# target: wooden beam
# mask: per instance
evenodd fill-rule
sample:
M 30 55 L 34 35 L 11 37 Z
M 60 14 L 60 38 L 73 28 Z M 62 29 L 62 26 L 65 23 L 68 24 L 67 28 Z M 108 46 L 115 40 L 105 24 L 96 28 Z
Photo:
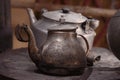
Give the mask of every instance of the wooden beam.
M 71 9 L 72 11 L 79 12 L 87 16 L 91 16 L 102 17 L 110 17 L 114 15 L 117 11 L 118 10 L 112 9 L 105 9 L 99 8 L 85 7 L 78 6 L 64 5 L 60 5 L 46 4 L 35 3 L 35 0 L 11 0 L 11 5 L 12 7 L 21 8 L 29 8 L 27 7 L 35 9 L 36 11 L 40 11 L 41 8 L 51 9 L 49 10 L 53 9 L 52 10 L 60 9 L 66 7 Z
M 35 4 L 35 0 L 11 0 L 11 6 L 15 8 L 27 8 L 28 7 L 33 8 Z
M 41 8 L 52 9 L 54 10 L 59 9 L 66 7 L 72 10 L 73 11 L 81 13 L 87 16 L 101 17 L 111 17 L 118 11 L 114 9 L 107 9 L 97 8 L 87 7 L 77 6 L 63 5 L 56 5 L 48 4 L 50 5 L 46 4 L 36 4 L 34 8 L 35 8 L 36 11 L 40 11 Z

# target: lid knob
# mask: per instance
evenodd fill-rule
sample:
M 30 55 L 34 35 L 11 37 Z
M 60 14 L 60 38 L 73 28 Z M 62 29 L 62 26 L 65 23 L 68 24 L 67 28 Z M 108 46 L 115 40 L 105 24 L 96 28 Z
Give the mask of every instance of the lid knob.
M 63 8 L 62 11 L 64 13 L 69 13 L 70 9 L 68 8 Z

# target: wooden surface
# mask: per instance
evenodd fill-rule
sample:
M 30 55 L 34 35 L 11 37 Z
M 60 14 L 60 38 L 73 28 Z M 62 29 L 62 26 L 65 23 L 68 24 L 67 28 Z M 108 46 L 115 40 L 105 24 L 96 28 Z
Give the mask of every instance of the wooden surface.
M 25 24 L 30 25 L 29 20 L 29 19 L 26 9 L 14 8 L 12 8 L 11 11 L 11 15 L 12 15 L 11 19 L 13 32 L 13 49 L 24 47 L 27 47 L 27 43 L 21 42 L 16 39 L 15 34 L 15 28 L 17 24 L 21 24 L 20 25 L 24 23 Z
M 11 23 L 13 32 L 12 36 L 13 42 L 12 40 L 13 44 L 12 48 L 15 49 L 23 47 L 21 48 L 26 47 L 27 47 L 27 43 L 18 41 L 15 36 L 15 28 L 17 24 L 21 24 L 19 25 L 25 24 L 30 25 L 28 13 L 27 14 L 26 8 L 13 8 L 12 6 L 11 11 Z M 15 7 L 15 5 L 20 6 L 21 4 L 25 4 L 28 8 L 28 4 L 30 4 L 30 5 L 35 3 L 35 0 L 11 0 L 11 6 L 13 3 Z
M 25 48 L 20 48 L 22 49 L 11 50 L 7 51 L 2 54 L 0 54 L 0 80 L 2 79 L 7 80 L 81 80 L 80 77 L 81 76 L 52 76 L 40 73 L 40 72 L 38 73 L 37 69 L 33 62 L 31 60 L 28 55 L 27 49 Z M 94 53 L 96 55 L 101 55 L 101 61 L 94 64 L 93 71 L 89 78 L 87 79 L 90 80 L 120 80 L 120 62 L 109 50 L 102 48 L 93 48 L 91 52 L 92 53 Z

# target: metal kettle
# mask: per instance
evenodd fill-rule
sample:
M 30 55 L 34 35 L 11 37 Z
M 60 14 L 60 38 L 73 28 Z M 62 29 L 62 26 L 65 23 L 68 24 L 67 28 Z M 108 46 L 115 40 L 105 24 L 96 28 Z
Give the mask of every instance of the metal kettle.
M 82 44 L 85 51 L 87 50 L 87 48 L 85 44 L 86 44 L 84 40 L 80 37 L 82 36 L 79 36 L 79 34 L 85 36 L 88 41 L 90 49 L 90 51 L 93 45 L 94 38 L 96 34 L 94 30 L 95 29 L 97 28 L 99 24 L 99 20 L 94 19 L 92 18 L 88 18 L 84 16 L 80 13 L 77 13 L 73 12 L 67 8 L 64 8 L 59 10 L 51 11 L 47 11 L 46 9 L 42 9 L 41 11 L 42 15 L 41 14 L 41 19 L 37 20 L 32 9 L 28 8 L 27 11 L 29 15 L 30 19 L 31 27 L 32 30 L 34 35 L 35 35 L 35 39 L 38 44 L 36 45 L 40 47 L 43 44 L 47 37 L 48 33 L 47 29 L 57 25 L 60 23 L 60 19 L 64 20 L 64 23 L 74 26 L 77 26 L 78 28 L 76 30 L 77 35 L 78 33 L 77 37 L 79 38 L 80 42 L 80 44 Z M 40 36 L 42 37 L 37 37 Z
M 25 24 L 21 26 L 19 25 L 16 26 L 16 36 L 18 40 L 24 42 L 28 42 L 28 49 L 30 57 L 34 63 L 35 63 L 39 70 L 44 72 L 49 73 L 61 75 L 64 75 L 79 72 L 81 75 L 84 71 L 84 69 L 89 65 L 87 64 L 93 65 L 93 63 L 95 60 L 99 60 L 100 57 L 90 58 L 88 55 L 89 51 L 91 48 L 90 46 L 92 45 L 93 39 L 95 35 L 95 33 L 92 29 L 98 26 L 98 22 L 94 21 L 95 20 L 88 21 L 86 17 L 85 17 L 80 14 L 79 15 L 67 9 L 57 10 L 59 11 L 46 12 L 46 10 L 43 11 L 43 18 L 37 21 L 31 9 L 28 9 L 28 10 L 30 17 L 31 23 L 31 27 L 29 27 L 26 25 Z M 88 35 L 86 36 L 84 38 L 84 35 Z M 92 25 L 92 27 L 89 26 Z M 93 34 L 94 32 L 94 36 Z M 92 36 L 92 40 L 91 38 Z
M 89 46 L 87 41 L 85 37 L 81 35 L 80 36 L 85 40 L 87 47 L 87 52 L 85 52 L 82 46 L 82 45 L 79 44 L 79 41 L 77 37 L 76 30 L 77 26 L 76 28 L 66 24 L 58 24 L 59 28 L 57 27 L 55 27 L 48 29 L 48 34 L 47 39 L 44 44 L 40 47 L 37 46 L 36 43 L 34 35 L 32 31 L 29 26 L 24 25 L 21 27 L 17 26 L 17 28 L 22 28 L 25 32 L 28 37 L 28 47 L 29 55 L 32 60 L 36 65 L 40 71 L 53 74 L 62 75 L 66 75 L 71 74 L 75 72 L 79 72 L 79 74 L 82 74 L 87 66 L 87 58 L 86 56 L 89 50 Z

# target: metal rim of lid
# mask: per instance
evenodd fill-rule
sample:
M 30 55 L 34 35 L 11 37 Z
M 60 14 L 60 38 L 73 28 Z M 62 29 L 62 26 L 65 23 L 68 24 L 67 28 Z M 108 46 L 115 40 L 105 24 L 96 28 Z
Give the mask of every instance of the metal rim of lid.
M 61 18 L 64 18 L 65 21 L 63 22 L 70 23 L 82 23 L 86 21 L 88 19 L 80 13 L 76 13 L 66 9 L 62 9 L 60 10 L 52 11 L 48 11 L 43 13 L 42 16 L 49 19 L 54 20 L 59 22 Z
M 67 31 L 71 30 L 75 30 L 79 27 L 75 26 L 73 26 L 69 24 L 67 24 L 61 23 L 57 25 L 47 29 L 49 30 L 47 31 L 54 30 L 63 30 Z

